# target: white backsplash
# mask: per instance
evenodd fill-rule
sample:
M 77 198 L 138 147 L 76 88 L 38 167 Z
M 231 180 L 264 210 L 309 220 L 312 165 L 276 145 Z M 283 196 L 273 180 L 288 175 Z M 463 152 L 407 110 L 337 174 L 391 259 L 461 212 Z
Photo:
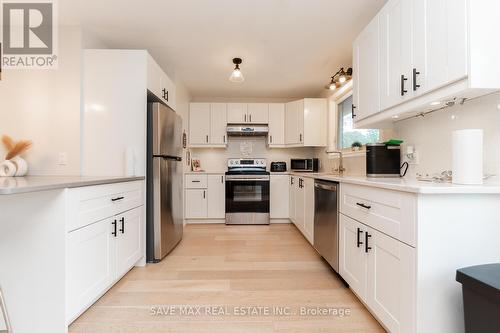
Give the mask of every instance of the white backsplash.
M 500 175 L 500 111 L 498 107 L 500 103 L 500 93 L 496 93 L 466 103 L 438 111 L 423 117 L 406 120 L 397 123 L 395 129 L 399 137 L 405 141 L 401 151 L 405 152 L 408 145 L 414 146 L 419 155 L 419 165 L 411 165 L 407 175 L 414 177 L 416 173 L 429 174 L 436 173 L 446 170 L 452 170 L 452 131 L 459 129 L 484 129 L 484 173 Z
M 225 172 L 227 169 L 227 158 L 266 158 L 269 166 L 272 161 L 283 161 L 287 162 L 287 168 L 290 169 L 290 158 L 310 158 L 315 157 L 317 153 L 315 148 L 267 148 L 266 137 L 230 137 L 228 141 L 228 145 L 226 149 L 220 148 L 193 148 L 190 150 L 192 159 L 200 159 L 202 169 L 208 172 Z M 242 154 L 242 144 L 244 148 Z M 244 153 L 249 150 L 248 154 Z

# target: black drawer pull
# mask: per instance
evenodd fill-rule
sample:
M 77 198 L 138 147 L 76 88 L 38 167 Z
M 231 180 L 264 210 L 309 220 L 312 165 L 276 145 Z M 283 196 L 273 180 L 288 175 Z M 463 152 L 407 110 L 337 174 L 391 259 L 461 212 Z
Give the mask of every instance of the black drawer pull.
M 117 237 L 117 221 L 115 220 L 112 222 L 113 226 L 113 230 L 112 235 L 115 237 Z
M 413 90 L 416 91 L 419 87 L 420 89 L 420 85 L 418 84 L 417 83 L 417 75 L 421 74 L 415 67 L 413 70 Z
M 366 209 L 371 209 L 371 206 L 361 203 L 357 203 L 355 204 Z
M 125 220 L 123 216 L 120 220 L 121 224 L 121 228 L 120 231 L 123 235 L 125 230 L 124 222 Z
M 369 238 L 372 236 L 367 233 L 369 232 L 366 232 L 365 235 L 365 252 L 367 253 L 372 249 L 369 245 Z
M 408 92 L 405 88 L 405 81 L 409 80 L 403 75 L 401 75 L 401 96 L 403 96 Z
M 193 180 L 190 182 L 195 183 L 199 183 L 202 181 L 198 180 Z
M 119 201 L 125 198 L 122 196 L 120 197 L 112 198 L 111 201 L 114 202 Z
M 360 235 L 364 232 L 359 228 L 357 228 L 357 245 L 358 249 L 362 244 L 363 246 L 363 242 L 361 241 L 360 240 Z

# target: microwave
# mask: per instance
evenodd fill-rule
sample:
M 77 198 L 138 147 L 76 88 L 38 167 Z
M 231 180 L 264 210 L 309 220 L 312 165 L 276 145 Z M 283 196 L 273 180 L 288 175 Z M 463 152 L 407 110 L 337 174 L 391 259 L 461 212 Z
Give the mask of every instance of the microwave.
M 319 159 L 317 158 L 307 158 L 305 159 L 291 159 L 290 169 L 293 171 L 308 172 L 318 172 L 319 170 Z

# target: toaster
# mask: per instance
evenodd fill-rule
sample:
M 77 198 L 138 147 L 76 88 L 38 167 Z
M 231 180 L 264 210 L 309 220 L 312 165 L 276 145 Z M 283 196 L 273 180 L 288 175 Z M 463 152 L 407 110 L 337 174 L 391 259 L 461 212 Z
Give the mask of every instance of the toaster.
M 286 162 L 272 162 L 270 167 L 270 171 L 273 172 L 286 172 L 287 170 Z

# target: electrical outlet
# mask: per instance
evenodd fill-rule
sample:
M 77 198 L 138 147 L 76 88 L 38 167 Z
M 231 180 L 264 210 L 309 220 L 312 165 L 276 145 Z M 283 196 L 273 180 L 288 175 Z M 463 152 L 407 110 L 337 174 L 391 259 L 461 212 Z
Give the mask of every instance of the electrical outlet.
M 418 152 L 414 151 L 413 153 L 410 153 L 406 155 L 407 160 L 410 165 L 418 165 L 419 163 L 419 156 Z
M 57 164 L 61 166 L 66 166 L 68 163 L 68 157 L 66 152 L 60 152 L 58 155 L 58 162 Z

